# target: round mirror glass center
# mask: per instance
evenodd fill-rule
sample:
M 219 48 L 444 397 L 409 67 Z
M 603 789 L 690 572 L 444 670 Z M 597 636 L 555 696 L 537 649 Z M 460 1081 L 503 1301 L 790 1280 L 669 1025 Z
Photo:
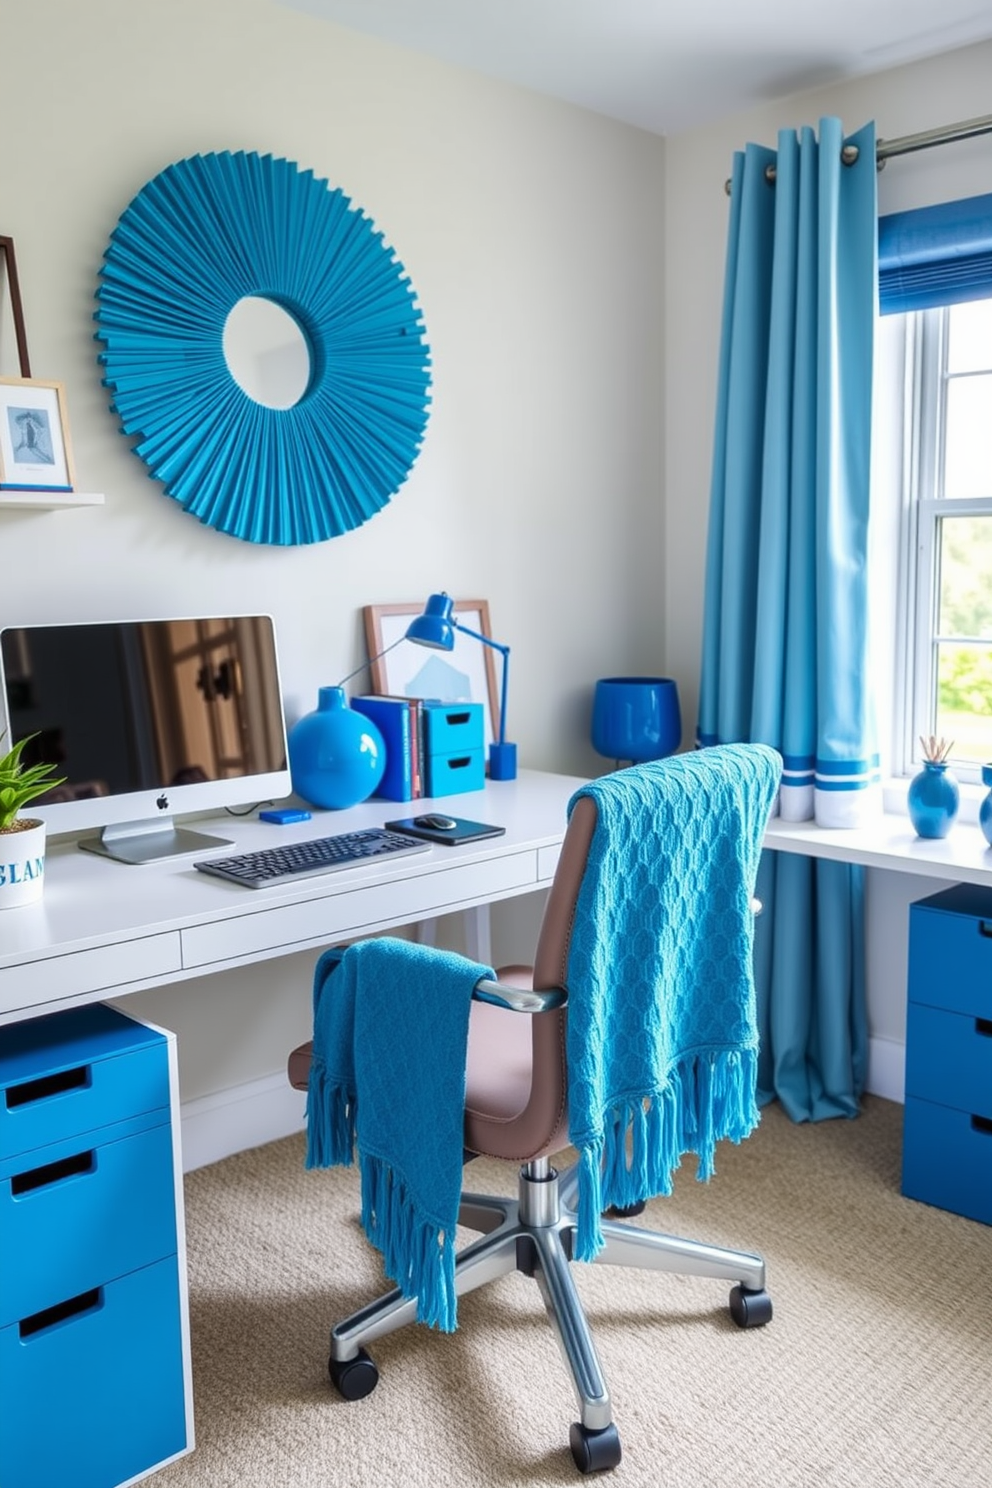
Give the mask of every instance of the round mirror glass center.
M 260 296 L 245 296 L 234 305 L 227 318 L 223 333 L 223 351 L 229 369 L 236 382 L 253 401 L 274 409 L 285 409 L 294 406 L 306 392 L 311 376 L 311 356 L 307 338 L 295 317 L 274 301 Z

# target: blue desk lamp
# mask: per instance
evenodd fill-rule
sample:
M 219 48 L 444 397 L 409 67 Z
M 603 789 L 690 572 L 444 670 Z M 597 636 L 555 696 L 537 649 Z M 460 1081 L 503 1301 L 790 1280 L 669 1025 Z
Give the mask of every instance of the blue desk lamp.
M 453 600 L 444 592 L 429 596 L 423 612 L 410 623 L 403 635 L 344 677 L 336 688 L 343 700 L 343 685 L 405 640 L 427 648 L 451 652 L 455 646 L 455 632 L 461 632 L 500 653 L 503 661 L 498 740 L 489 746 L 489 776 L 495 780 L 513 780 L 517 775 L 516 745 L 505 741 L 509 647 L 490 638 L 461 623 L 453 617 Z
M 445 592 L 430 595 L 422 614 L 413 620 L 406 630 L 405 639 L 428 648 L 451 652 L 455 646 L 455 632 L 461 632 L 500 653 L 502 657 L 502 674 L 498 739 L 489 746 L 489 778 L 496 780 L 511 780 L 517 778 L 516 744 L 505 742 L 509 647 L 497 642 L 461 623 L 453 617 L 453 601 Z

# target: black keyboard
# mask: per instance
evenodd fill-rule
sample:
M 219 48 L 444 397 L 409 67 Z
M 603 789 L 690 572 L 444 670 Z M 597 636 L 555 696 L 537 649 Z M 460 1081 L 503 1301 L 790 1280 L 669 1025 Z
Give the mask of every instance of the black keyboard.
M 220 877 L 250 888 L 262 888 L 281 881 L 317 875 L 391 857 L 428 850 L 430 844 L 381 828 L 369 828 L 306 841 L 297 844 L 195 862 L 194 867 L 202 872 Z

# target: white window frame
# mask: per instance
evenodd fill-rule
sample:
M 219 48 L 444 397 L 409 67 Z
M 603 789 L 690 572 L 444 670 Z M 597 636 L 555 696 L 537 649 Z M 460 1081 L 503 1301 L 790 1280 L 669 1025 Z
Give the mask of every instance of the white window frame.
M 937 655 L 940 587 L 938 525 L 942 518 L 992 516 L 992 497 L 949 500 L 943 493 L 948 374 L 946 365 L 949 322 L 949 306 L 905 314 L 904 419 L 902 450 L 903 487 L 900 520 L 900 554 L 897 602 L 897 676 L 903 684 L 895 690 L 897 702 L 893 746 L 894 774 L 911 775 L 923 763 L 919 737 L 935 732 Z M 955 775 L 963 784 L 980 783 L 980 764 L 951 758 Z

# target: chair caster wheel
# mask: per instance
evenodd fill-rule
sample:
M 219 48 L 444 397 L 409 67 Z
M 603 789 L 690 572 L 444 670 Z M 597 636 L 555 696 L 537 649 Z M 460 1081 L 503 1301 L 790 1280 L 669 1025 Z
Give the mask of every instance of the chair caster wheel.
M 771 1320 L 773 1313 L 771 1298 L 765 1290 L 749 1290 L 738 1284 L 731 1290 L 729 1306 L 732 1319 L 737 1326 L 743 1329 L 763 1326 Z
M 621 1462 L 621 1445 L 616 1426 L 612 1423 L 607 1427 L 598 1431 L 587 1428 L 577 1422 L 571 1425 L 569 1433 L 569 1444 L 576 1465 L 582 1474 L 613 1469 Z
M 625 1207 L 611 1206 L 604 1211 L 605 1217 L 621 1220 L 638 1216 L 646 1210 L 646 1201 L 640 1201 Z
M 379 1381 L 379 1372 L 372 1359 L 364 1349 L 359 1349 L 356 1356 L 342 1362 L 331 1357 L 328 1362 L 328 1372 L 332 1382 L 345 1400 L 354 1401 L 362 1399 L 373 1391 Z

